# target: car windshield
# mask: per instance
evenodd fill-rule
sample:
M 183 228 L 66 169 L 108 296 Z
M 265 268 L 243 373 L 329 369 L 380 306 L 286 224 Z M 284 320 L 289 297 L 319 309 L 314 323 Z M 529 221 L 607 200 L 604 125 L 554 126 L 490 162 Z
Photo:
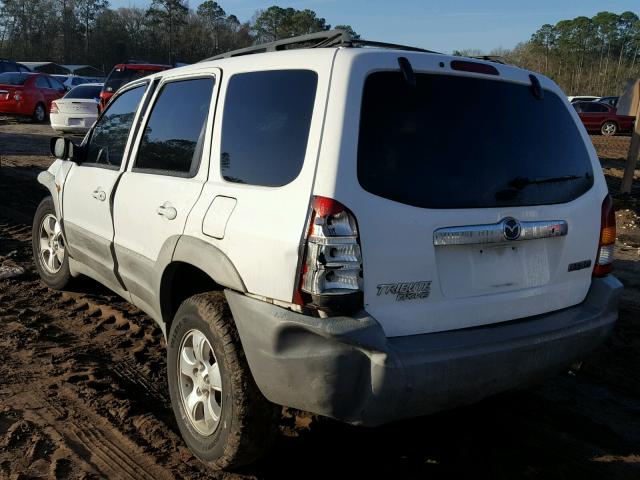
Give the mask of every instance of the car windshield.
M 1 74 L 0 75 L 0 84 L 9 85 L 23 85 L 28 79 L 30 75 L 25 73 L 11 72 L 6 72 Z
M 153 70 L 142 70 L 127 68 L 125 69 L 114 69 L 109 76 L 104 85 L 104 91 L 113 93 L 117 91 L 122 85 L 157 72 Z
M 64 97 L 66 99 L 95 99 L 99 98 L 100 92 L 102 88 L 101 86 L 90 86 L 82 85 L 74 88 L 67 93 Z
M 416 74 L 416 86 L 411 86 L 399 72 L 373 72 L 365 82 L 361 111 L 358 157 L 358 178 L 363 188 L 373 194 L 410 205 L 426 208 L 475 208 L 553 204 L 567 202 L 587 191 L 594 184 L 591 161 L 578 126 L 563 102 L 555 93 L 545 90 L 543 99 L 538 99 L 532 94 L 530 85 L 453 75 Z M 514 179 L 524 179 L 528 188 L 515 188 Z

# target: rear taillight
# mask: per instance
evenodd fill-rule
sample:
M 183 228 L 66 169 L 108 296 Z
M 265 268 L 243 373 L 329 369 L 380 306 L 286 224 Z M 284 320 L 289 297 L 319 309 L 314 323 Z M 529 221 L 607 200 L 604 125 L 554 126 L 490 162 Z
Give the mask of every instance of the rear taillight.
M 593 276 L 600 277 L 607 275 L 612 271 L 612 267 L 614 252 L 614 248 L 616 236 L 616 223 L 615 212 L 610 195 L 607 195 L 603 201 L 601 213 L 601 225 L 600 236 L 596 260 L 593 272 Z
M 297 281 L 298 287 L 293 298 L 296 304 L 328 312 L 342 312 L 362 309 L 362 260 L 357 223 L 354 215 L 345 206 L 333 199 L 317 196 L 313 198 L 310 210 L 307 235 L 302 248 L 302 258 Z
M 21 102 L 22 97 L 20 93 L 15 93 L 13 97 L 15 101 L 19 102 L 20 100 Z
M 58 107 L 55 101 L 54 100 L 51 104 L 50 110 L 50 114 L 57 114 L 58 112 Z

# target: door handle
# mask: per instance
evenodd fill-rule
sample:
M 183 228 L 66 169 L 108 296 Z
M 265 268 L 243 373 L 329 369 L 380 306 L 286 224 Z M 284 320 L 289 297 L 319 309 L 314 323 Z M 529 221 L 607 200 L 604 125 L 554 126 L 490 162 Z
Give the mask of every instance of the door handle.
M 158 207 L 156 211 L 158 215 L 162 216 L 169 220 L 174 220 L 177 216 L 177 211 L 169 202 L 165 202 L 164 204 Z
M 106 194 L 99 186 L 97 189 L 92 192 L 92 197 L 100 201 L 105 201 L 106 199 Z

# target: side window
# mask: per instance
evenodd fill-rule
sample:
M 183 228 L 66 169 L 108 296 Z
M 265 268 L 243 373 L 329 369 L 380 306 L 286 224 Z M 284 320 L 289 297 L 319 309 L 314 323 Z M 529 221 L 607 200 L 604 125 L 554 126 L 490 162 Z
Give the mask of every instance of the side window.
M 606 106 L 596 103 L 590 102 L 586 102 L 583 106 L 583 112 L 592 113 L 598 113 L 607 112 L 608 110 Z
M 317 73 L 307 70 L 281 70 L 236 74 L 230 78 L 226 94 L 223 118 L 221 148 L 221 172 L 224 179 L 230 182 L 276 187 L 286 185 L 295 179 L 301 171 L 305 156 L 317 85 Z
M 108 107 L 96 123 L 87 147 L 87 152 L 85 163 L 101 165 L 117 169 L 121 165 L 130 129 L 137 109 L 147 85 L 145 84 L 126 91 L 110 102 Z
M 47 81 L 46 77 L 42 76 L 38 76 L 40 77 L 37 77 L 35 85 L 38 88 L 50 89 L 49 83 Z
M 30 72 L 30 71 L 27 67 L 20 65 L 18 65 L 18 70 L 21 72 Z
M 62 90 L 65 89 L 64 85 L 59 81 L 57 79 L 49 77 L 51 78 L 48 79 L 52 89 Z
M 189 177 L 194 176 L 198 169 L 203 146 L 207 120 L 214 84 L 214 78 L 197 78 L 170 82 L 163 85 L 152 108 L 139 145 L 133 171 L 139 171 Z

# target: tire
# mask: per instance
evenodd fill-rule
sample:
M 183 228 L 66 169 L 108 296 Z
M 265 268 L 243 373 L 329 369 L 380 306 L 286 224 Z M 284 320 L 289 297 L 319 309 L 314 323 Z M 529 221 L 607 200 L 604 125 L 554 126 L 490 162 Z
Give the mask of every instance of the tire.
M 42 123 L 45 121 L 46 117 L 46 110 L 44 104 L 40 103 L 38 103 L 35 108 L 33 113 L 32 118 L 35 123 Z
M 246 465 L 262 457 L 275 439 L 279 417 L 280 408 L 266 400 L 257 387 L 249 369 L 235 324 L 223 292 L 211 292 L 193 296 L 184 301 L 177 311 L 171 326 L 167 344 L 168 354 L 168 382 L 172 405 L 179 428 L 185 443 L 199 459 L 216 469 L 231 469 Z M 194 352 L 198 350 L 207 367 L 203 369 Z M 193 404 L 192 415 L 187 412 L 187 403 Z M 197 365 L 201 367 L 198 374 L 194 373 Z M 217 423 L 214 414 L 219 407 Z M 205 377 L 204 373 L 210 373 L 209 382 Z M 208 413 L 209 423 L 204 409 L 209 407 Z M 203 345 L 205 349 L 197 349 L 197 345 Z M 215 370 L 217 365 L 218 372 L 217 381 Z
M 618 129 L 618 127 L 616 123 L 612 121 L 607 121 L 601 125 L 601 134 L 605 136 L 613 136 L 617 133 Z
M 49 196 L 42 200 L 35 213 L 32 229 L 32 242 L 34 262 L 41 279 L 48 287 L 59 290 L 64 288 L 68 284 L 71 277 L 69 267 L 68 253 L 65 242 L 55 210 L 52 198 Z

